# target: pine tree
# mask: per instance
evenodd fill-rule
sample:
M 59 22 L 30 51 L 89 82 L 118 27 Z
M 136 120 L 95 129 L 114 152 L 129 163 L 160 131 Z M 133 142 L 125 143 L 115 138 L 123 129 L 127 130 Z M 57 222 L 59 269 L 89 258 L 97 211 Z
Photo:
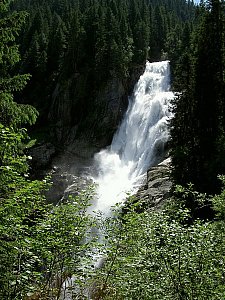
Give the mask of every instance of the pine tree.
M 69 108 L 73 117 L 73 125 L 67 122 L 68 126 L 73 126 L 82 119 L 85 128 L 88 120 L 93 118 L 92 112 L 96 104 L 96 116 L 101 106 L 94 102 L 97 93 L 112 77 L 117 78 L 127 86 L 134 69 L 140 69 L 144 66 L 146 59 L 153 61 L 163 57 L 171 60 L 172 66 L 180 65 L 181 70 L 186 58 L 183 54 L 184 49 L 183 36 L 183 21 L 188 25 L 192 22 L 194 5 L 181 0 L 172 1 L 160 0 L 151 1 L 145 0 L 126 0 L 122 1 L 116 0 L 69 0 L 59 1 L 55 0 L 43 1 L 17 0 L 13 7 L 14 10 L 28 9 L 29 14 L 28 21 L 25 25 L 19 39 L 23 59 L 19 67 L 21 73 L 30 73 L 32 77 L 30 82 L 20 96 L 27 103 L 33 104 L 40 111 L 39 123 L 35 126 L 48 126 L 50 120 L 53 129 L 57 119 L 58 124 L 64 124 L 63 113 L 59 112 L 58 118 L 48 119 L 52 109 L 57 112 L 58 108 L 52 108 L 56 104 L 55 95 L 66 95 L 68 102 L 74 106 Z
M 18 48 L 15 44 L 15 36 L 17 36 L 21 27 L 24 22 L 26 15 L 25 13 L 19 13 L 15 12 L 11 14 L 7 14 L 7 8 L 9 7 L 10 1 L 3 1 L 0 5 L 0 12 L 1 16 L 0 23 L 0 122 L 5 126 L 10 126 L 15 129 L 23 123 L 32 123 L 36 120 L 37 112 L 32 107 L 28 106 L 19 105 L 13 101 L 12 93 L 16 91 L 21 91 L 29 79 L 29 75 L 17 75 L 10 76 L 10 71 L 20 59 Z
M 25 124 L 32 124 L 36 121 L 37 111 L 32 107 L 28 105 L 17 104 L 13 98 L 13 93 L 22 89 L 25 85 L 29 77 L 28 75 L 10 75 L 11 70 L 13 67 L 20 59 L 19 55 L 18 48 L 15 44 L 15 37 L 18 33 L 24 21 L 26 15 L 23 13 L 18 13 L 8 14 L 7 10 L 9 5 L 10 1 L 5 1 L 0 4 L 0 13 L 1 17 L 0 22 L 0 64 L 1 68 L 0 77 L 0 162 L 2 170 L 0 177 L 1 188 L 5 189 L 9 183 L 6 175 L 8 172 L 6 166 L 14 168 L 18 172 L 23 171 L 24 173 L 27 168 L 22 151 L 21 144 L 22 146 L 22 139 L 27 138 L 26 131 L 21 126 Z
M 208 1 L 201 23 L 194 35 L 192 49 L 190 77 L 189 84 L 186 90 L 180 98 L 175 107 L 175 117 L 172 123 L 172 155 L 174 167 L 174 178 L 177 183 L 185 184 L 190 182 L 194 183 L 195 187 L 201 191 L 213 193 L 217 191 L 219 186 L 217 179 L 217 175 L 225 172 L 225 164 L 222 155 L 225 151 L 224 134 L 225 130 L 224 123 L 224 100 L 225 98 L 224 89 L 224 18 L 223 9 L 224 1 L 214 0 L 216 1 Z

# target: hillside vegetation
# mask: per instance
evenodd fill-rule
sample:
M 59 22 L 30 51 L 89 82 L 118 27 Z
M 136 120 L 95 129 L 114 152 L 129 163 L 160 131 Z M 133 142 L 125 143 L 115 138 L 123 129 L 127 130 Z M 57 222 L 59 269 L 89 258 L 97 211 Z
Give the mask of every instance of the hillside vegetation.
M 0 299 L 9 300 L 61 299 L 63 285 L 68 278 L 73 278 L 75 288 L 71 289 L 72 299 L 151 299 L 192 299 L 225 299 L 224 269 L 225 265 L 224 225 L 225 219 L 225 201 L 224 176 L 217 176 L 224 173 L 225 102 L 225 58 L 224 1 L 214 0 L 207 1 L 196 9 L 192 2 L 178 1 L 99 1 L 83 0 L 82 5 L 77 1 L 17 1 L 3 0 L 0 4 L 0 243 Z M 71 197 L 55 206 L 47 203 L 44 193 L 49 187 L 51 179 L 34 180 L 30 174 L 28 149 L 35 143 L 28 135 L 26 127 L 34 125 L 40 113 L 39 125 L 51 126 L 48 118 L 52 94 L 58 84 L 66 84 L 71 77 L 79 86 L 79 105 L 74 103 L 75 121 L 84 126 L 94 105 L 92 96 L 108 78 L 128 78 L 133 68 L 144 63 L 146 59 L 159 59 L 164 57 L 170 59 L 173 67 L 174 85 L 180 93 L 173 106 L 175 116 L 171 123 L 171 151 L 173 166 L 172 176 L 174 184 L 174 193 L 170 200 L 161 210 L 147 210 L 138 214 L 138 203 L 127 208 L 126 214 L 122 214 L 119 204 L 115 209 L 115 218 L 104 219 L 100 214 L 92 218 L 85 213 L 94 195 L 94 187 L 85 192 L 80 191 L 76 197 Z M 105 259 L 101 268 L 95 269 L 92 264 L 91 250 L 99 248 Z M 103 237 L 100 246 L 93 233 L 94 228 L 102 230 Z
M 18 39 L 20 45 L 21 59 L 17 69 L 21 74 L 28 73 L 32 75 L 31 79 L 21 94 L 17 94 L 17 102 L 33 104 L 40 114 L 36 128 L 50 129 L 53 143 L 66 143 L 70 130 L 74 128 L 71 139 L 83 137 L 98 141 L 108 135 L 109 139 L 105 143 L 109 143 L 127 105 L 127 97 L 131 92 L 143 69 L 146 59 L 153 61 L 163 59 L 171 59 L 175 80 L 178 72 L 183 77 L 182 81 L 186 81 L 186 54 L 189 48 L 189 36 L 198 18 L 196 9 L 191 1 L 178 0 L 168 1 L 156 0 L 152 1 L 144 0 L 105 0 L 101 1 L 85 0 L 59 0 L 37 1 L 17 0 L 13 2 L 12 10 L 23 10 L 28 12 L 28 16 Z M 118 97 L 123 99 L 117 101 Z

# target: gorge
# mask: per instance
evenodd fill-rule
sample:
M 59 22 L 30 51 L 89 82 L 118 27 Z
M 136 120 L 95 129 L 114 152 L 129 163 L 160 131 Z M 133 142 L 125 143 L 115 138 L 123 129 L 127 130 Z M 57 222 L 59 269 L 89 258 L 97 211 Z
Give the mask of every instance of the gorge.
M 169 61 L 164 61 L 152 63 L 147 61 L 145 69 L 137 82 L 131 95 L 128 99 L 129 104 L 123 118 L 114 135 L 111 144 L 98 152 L 98 148 L 87 142 L 78 140 L 71 144 L 67 152 L 53 159 L 52 165 L 55 171 L 52 174 L 53 186 L 48 193 L 48 197 L 50 201 L 63 198 L 70 194 L 76 195 L 82 189 L 83 189 L 93 182 L 97 184 L 97 189 L 98 199 L 90 209 L 103 211 L 108 214 L 111 206 L 125 199 L 127 193 L 135 193 L 143 182 L 149 168 L 161 162 L 167 156 L 167 144 L 169 137 L 169 130 L 167 124 L 172 115 L 171 110 L 171 100 L 174 99 L 174 94 L 170 90 L 170 66 Z M 32 152 L 33 159 L 40 162 L 39 148 Z
M 65 299 L 68 290 L 68 299 L 120 300 L 224 299 L 225 291 L 224 269 L 225 265 L 225 158 L 225 69 L 224 0 L 202 0 L 198 6 L 193 0 L 28 0 L 5 0 L 0 2 L 0 247 L 0 300 L 54 300 Z M 93 262 L 94 248 L 104 261 L 98 269 Z M 72 284 L 61 293 L 68 280 L 73 280 Z M 170 91 L 170 76 L 173 91 L 178 91 L 175 95 Z
M 148 169 L 162 160 L 165 156 L 165 150 L 166 144 L 169 138 L 168 120 L 171 118 L 172 114 L 170 110 L 170 101 L 174 98 L 174 94 L 170 90 L 170 70 L 168 61 L 151 63 L 146 62 L 146 67 L 144 72 L 135 86 L 133 94 L 129 100 L 129 105 L 126 113 L 118 129 L 113 138 L 112 144 L 106 149 L 101 151 L 95 155 L 95 163 L 97 167 L 97 175 L 92 176 L 97 185 L 97 189 L 98 199 L 94 206 L 94 210 L 101 210 L 107 215 L 111 206 L 123 200 L 128 192 L 135 192 L 138 188 L 143 180 L 144 175 Z
M 166 144 L 169 138 L 169 129 L 168 122 L 172 116 L 170 109 L 171 100 L 175 97 L 173 92 L 170 91 L 170 70 L 169 61 L 164 61 L 151 63 L 147 61 L 144 73 L 140 77 L 129 100 L 129 105 L 121 123 L 114 135 L 111 145 L 95 154 L 94 159 L 94 167 L 95 173 L 91 176 L 93 181 L 96 185 L 96 196 L 92 204 L 87 211 L 91 214 L 99 213 L 104 217 L 114 217 L 111 208 L 118 203 L 126 200 L 128 193 L 133 194 L 138 191 L 145 179 L 147 170 L 164 159 L 166 155 Z M 68 279 L 64 282 L 62 292 L 62 299 L 73 300 L 73 293 L 76 293 L 76 285 L 73 283 L 77 281 L 75 275 Z M 93 257 L 93 263 L 97 269 L 104 264 L 105 257 L 100 250 L 94 248 L 92 253 Z M 156 173 L 160 174 L 162 183 L 166 174 L 160 173 L 165 166 L 161 166 L 158 171 L 154 173 L 154 179 Z M 99 235 L 99 242 L 101 243 L 103 233 L 99 228 L 95 234 Z M 77 185 L 73 185 L 66 190 L 72 192 Z M 164 193 L 169 191 L 170 185 Z M 91 295 L 87 299 L 93 299 Z M 150 182 L 153 179 L 149 178 Z

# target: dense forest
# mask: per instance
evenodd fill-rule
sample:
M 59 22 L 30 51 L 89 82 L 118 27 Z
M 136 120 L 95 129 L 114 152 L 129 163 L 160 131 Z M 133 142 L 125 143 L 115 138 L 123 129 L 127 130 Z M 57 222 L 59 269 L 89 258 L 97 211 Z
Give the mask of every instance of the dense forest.
M 225 2 L 218 0 L 203 1 L 197 8 L 192 1 L 176 0 L 122 0 L 73 0 L 34 0 L 3 0 L 0 4 L 0 255 L 0 298 L 4 300 L 66 299 L 64 286 L 71 278 L 70 299 L 170 299 L 223 299 L 225 295 L 224 269 L 225 265 L 225 185 L 225 158 Z M 95 193 L 94 186 L 55 205 L 47 203 L 45 195 L 51 184 L 50 175 L 43 179 L 33 179 L 29 151 L 40 138 L 56 144 L 66 145 L 71 139 L 84 138 L 92 142 L 109 143 L 127 104 L 125 100 L 131 91 L 135 80 L 141 73 L 147 59 L 151 61 L 169 58 L 172 69 L 172 87 L 178 94 L 171 108 L 175 115 L 171 122 L 171 140 L 169 144 L 172 162 L 173 195 L 161 210 L 148 210 L 141 212 L 132 197 L 126 201 L 130 204 L 125 213 L 117 205 L 114 218 L 104 218 L 100 215 L 90 216 L 85 212 Z M 118 104 L 120 113 L 102 122 L 101 116 L 110 112 L 105 97 L 99 96 L 110 87 L 120 87 L 122 102 Z M 94 268 L 91 253 L 96 248 L 106 257 L 101 269 Z M 103 235 L 100 245 L 93 234 L 93 228 L 101 228 Z
M 225 113 L 224 109 L 225 99 L 225 54 L 224 49 L 225 45 L 224 28 L 224 1 L 208 1 L 207 6 L 207 10 L 204 12 L 196 29 L 192 36 L 190 52 L 188 58 L 188 63 L 190 69 L 184 91 L 178 101 L 175 110 L 176 116 L 172 123 L 172 153 L 174 169 L 174 174 L 176 182 L 183 184 L 190 182 L 196 185 L 197 189 L 203 192 L 214 193 L 219 191 L 219 184 L 216 178 L 217 174 L 223 174 L 225 170 L 224 151 L 224 129 L 225 131 L 224 123 Z
M 193 3 L 180 0 L 172 1 L 117 1 L 35 1 L 31 2 L 18 0 L 13 3 L 13 9 L 27 11 L 29 15 L 18 38 L 20 46 L 21 60 L 17 71 L 22 74 L 27 73 L 32 75 L 31 79 L 21 94 L 17 95 L 18 102 L 32 104 L 40 113 L 37 125 L 50 128 L 54 142 L 66 143 L 71 132 L 71 128 L 75 129 L 71 134 L 77 138 L 81 135 L 92 140 L 101 140 L 101 137 L 109 136 L 105 143 L 109 143 L 127 105 L 127 97 L 141 73 L 146 60 L 170 59 L 174 66 L 174 79 L 180 67 L 185 82 L 185 72 L 183 72 L 183 66 L 186 59 L 185 54 L 189 46 L 189 37 L 197 18 Z M 111 98 L 122 98 L 121 103 L 111 106 L 119 106 L 118 112 L 108 104 L 103 95 L 105 90 L 111 89 L 118 90 L 119 97 L 113 90 Z M 101 114 L 102 122 L 98 122 Z

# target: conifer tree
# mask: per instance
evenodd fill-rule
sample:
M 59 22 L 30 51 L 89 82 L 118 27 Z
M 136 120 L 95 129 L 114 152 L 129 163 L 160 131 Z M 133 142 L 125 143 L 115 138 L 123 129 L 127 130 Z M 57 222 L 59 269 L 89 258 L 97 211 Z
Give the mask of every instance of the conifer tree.
M 186 90 L 177 102 L 175 109 L 175 117 L 172 123 L 172 153 L 174 169 L 174 177 L 176 182 L 183 184 L 191 182 L 195 184 L 196 188 L 201 191 L 213 193 L 218 190 L 218 186 L 217 175 L 225 172 L 225 164 L 222 155 L 225 150 L 224 135 L 225 129 L 223 121 L 224 119 L 224 101 L 225 97 L 224 90 L 224 16 L 223 9 L 224 1 L 214 0 L 216 1 L 208 1 L 200 24 L 194 35 L 192 45 L 190 79 Z
M 56 118 L 52 118 L 52 112 L 62 108 L 63 106 L 56 108 L 60 95 L 66 95 L 66 102 L 73 104 L 70 109 L 73 123 L 67 122 L 68 126 L 78 125 L 84 128 L 93 116 L 92 110 L 96 110 L 96 115 L 102 111 L 101 105 L 94 100 L 100 89 L 112 78 L 117 78 L 129 87 L 128 81 L 135 68 L 141 69 L 145 63 L 146 59 L 153 61 L 163 58 L 170 59 L 173 70 L 178 64 L 181 70 L 186 58 L 182 53 L 187 51 L 184 46 L 184 22 L 192 31 L 191 24 L 194 13 L 194 7 L 193 2 L 157 0 L 152 1 L 142 0 L 121 1 L 117 0 L 101 0 L 97 1 L 91 0 L 39 1 L 17 0 L 12 9 L 28 10 L 29 16 L 19 40 L 22 58 L 19 68 L 21 73 L 30 73 L 33 77 L 21 95 L 25 103 L 30 103 L 36 107 L 40 113 L 39 123 L 35 126 L 48 126 L 51 121 L 52 128 L 57 127 L 56 123 L 64 124 L 63 115 L 60 111 Z M 182 71 L 175 73 L 184 75 Z M 82 125 L 75 122 L 82 122 Z
M 14 12 L 8 15 L 7 10 L 11 1 L 4 1 L 0 3 L 0 12 L 1 16 L 0 23 L 0 91 L 0 122 L 5 126 L 11 126 L 14 130 L 23 123 L 33 123 L 36 118 L 36 110 L 29 106 L 17 105 L 13 100 L 12 93 L 16 91 L 21 91 L 25 85 L 29 77 L 27 74 L 23 75 L 18 75 L 18 74 L 11 76 L 10 73 L 12 69 L 19 60 L 20 58 L 18 50 L 18 46 L 15 45 L 15 36 L 18 35 L 19 31 L 21 27 L 24 22 L 26 14 Z

